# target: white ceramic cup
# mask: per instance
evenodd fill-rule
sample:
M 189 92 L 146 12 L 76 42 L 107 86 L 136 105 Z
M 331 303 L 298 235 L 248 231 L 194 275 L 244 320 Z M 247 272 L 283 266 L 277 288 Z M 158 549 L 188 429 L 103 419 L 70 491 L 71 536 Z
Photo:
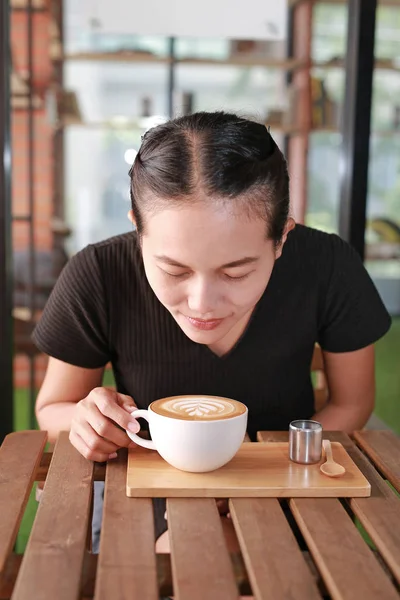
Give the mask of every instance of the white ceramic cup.
M 196 472 L 206 472 L 216 470 L 230 461 L 237 452 L 243 442 L 247 426 L 248 412 L 247 407 L 242 414 L 226 418 L 207 420 L 188 420 L 159 414 L 152 409 L 152 403 L 147 410 L 138 409 L 131 413 L 136 419 L 143 418 L 148 422 L 152 440 L 146 440 L 127 430 L 128 437 L 138 445 L 157 451 L 169 464 L 183 471 Z

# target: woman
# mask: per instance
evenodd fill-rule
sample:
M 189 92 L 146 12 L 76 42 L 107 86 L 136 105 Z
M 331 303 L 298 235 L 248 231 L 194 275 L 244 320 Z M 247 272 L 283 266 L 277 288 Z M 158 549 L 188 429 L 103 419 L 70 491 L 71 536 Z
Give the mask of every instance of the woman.
M 89 460 L 102 461 L 114 458 L 118 449 L 131 443 L 124 430 L 137 431 L 140 427 L 130 413 L 135 405 L 145 409 L 153 399 L 181 394 L 209 394 L 236 398 L 249 407 L 248 434 L 254 439 L 257 430 L 287 429 L 291 419 L 316 417 L 325 429 L 350 431 L 364 427 L 374 407 L 374 342 L 389 329 L 390 319 L 356 252 L 338 237 L 296 225 L 289 215 L 289 181 L 285 159 L 264 126 L 227 113 L 196 113 L 158 126 L 147 133 L 130 172 L 132 209 L 128 215 L 137 230 L 88 247 L 73 257 L 59 279 L 34 334 L 35 342 L 50 358 L 46 376 L 37 400 L 37 422 L 54 438 L 60 430 L 70 430 L 70 442 Z M 322 346 L 330 394 L 328 404 L 315 415 L 309 367 L 315 342 Z M 105 365 L 112 361 L 118 392 L 101 388 Z

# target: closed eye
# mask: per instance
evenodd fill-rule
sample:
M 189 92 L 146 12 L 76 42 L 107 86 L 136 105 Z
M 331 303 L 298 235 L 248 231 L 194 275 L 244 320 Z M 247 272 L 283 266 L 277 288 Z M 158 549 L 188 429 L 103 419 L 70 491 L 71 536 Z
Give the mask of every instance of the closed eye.
M 227 274 L 225 274 L 225 276 L 228 280 L 235 281 L 240 281 L 245 279 L 249 277 L 251 273 L 255 272 L 253 271 L 252 271 L 240 276 L 231 276 Z
M 167 277 L 171 277 L 175 279 L 181 279 L 190 275 L 190 272 L 186 271 L 181 273 L 172 273 L 163 269 L 159 267 L 163 274 L 167 276 Z M 244 280 L 248 278 L 254 271 L 254 270 L 251 271 L 243 275 L 237 276 L 233 276 L 226 274 L 227 273 L 221 275 L 229 281 L 234 281 L 236 282 Z
M 180 273 L 171 273 L 162 269 L 160 270 L 166 275 L 170 277 L 177 278 L 181 278 L 189 274 L 188 272 Z

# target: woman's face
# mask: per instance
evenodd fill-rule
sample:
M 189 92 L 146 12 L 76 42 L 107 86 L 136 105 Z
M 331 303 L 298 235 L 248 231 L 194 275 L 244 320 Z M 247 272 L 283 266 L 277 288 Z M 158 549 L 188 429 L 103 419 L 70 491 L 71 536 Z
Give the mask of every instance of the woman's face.
M 257 218 L 251 219 L 244 215 L 234 215 L 224 206 L 211 207 L 205 203 L 199 203 L 186 208 L 171 208 L 145 215 L 146 224 L 142 242 L 142 251 L 145 270 L 149 283 L 158 299 L 172 315 L 186 335 L 194 342 L 209 345 L 218 344 L 242 323 L 244 326 L 268 284 L 276 258 L 280 255 L 281 249 L 277 252 L 272 241 L 265 240 L 266 225 L 264 221 Z

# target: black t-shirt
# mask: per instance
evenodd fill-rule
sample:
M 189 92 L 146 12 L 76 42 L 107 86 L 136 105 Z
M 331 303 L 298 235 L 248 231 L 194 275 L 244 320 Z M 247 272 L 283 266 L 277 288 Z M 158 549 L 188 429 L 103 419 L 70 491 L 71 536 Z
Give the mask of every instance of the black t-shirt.
M 309 418 L 314 411 L 310 366 L 315 341 L 328 352 L 347 352 L 363 348 L 379 339 L 390 328 L 390 318 L 372 282 L 356 252 L 338 237 L 302 226 L 297 226 L 289 235 L 281 257 L 276 261 L 271 278 L 243 336 L 227 355 L 218 357 L 206 346 L 191 341 L 156 297 L 147 281 L 135 232 L 124 234 L 87 247 L 72 258 L 60 276 L 34 333 L 34 341 L 40 350 L 67 363 L 88 368 L 97 368 L 112 363 L 118 390 L 133 397 L 138 407 L 145 408 L 155 399 L 173 395 L 206 394 L 230 397 L 245 403 L 249 409 L 248 431 L 253 439 L 257 430 L 287 429 L 290 421 L 297 418 Z

